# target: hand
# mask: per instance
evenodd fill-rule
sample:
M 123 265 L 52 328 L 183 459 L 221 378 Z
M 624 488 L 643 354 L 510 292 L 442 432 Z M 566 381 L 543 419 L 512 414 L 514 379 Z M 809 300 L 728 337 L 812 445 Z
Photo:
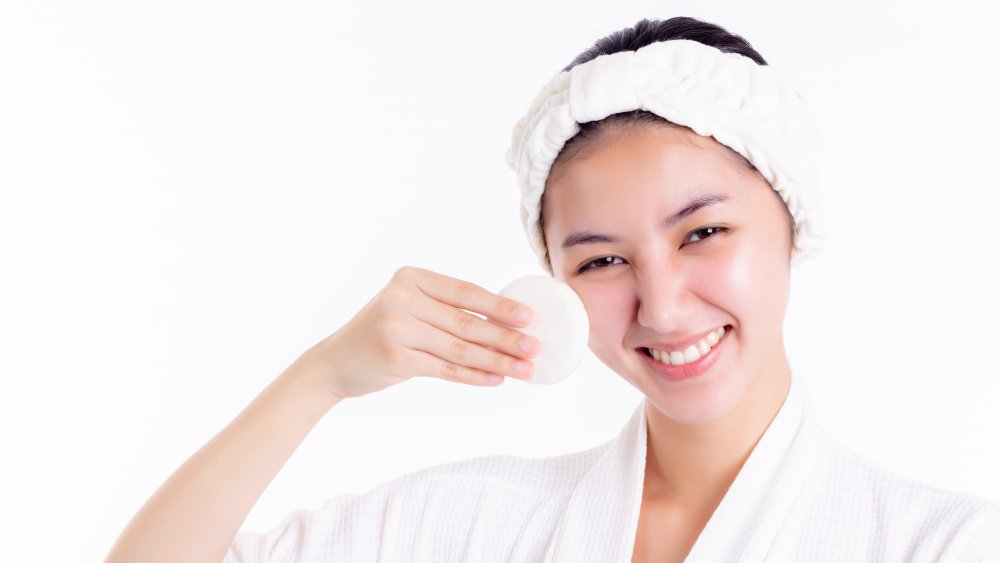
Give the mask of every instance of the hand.
M 537 339 L 510 327 L 528 327 L 533 313 L 528 306 L 490 292 L 475 284 L 416 267 L 404 266 L 397 270 L 387 285 L 344 326 L 309 349 L 299 360 L 311 370 L 318 370 L 329 391 L 340 398 L 357 397 L 383 389 L 416 376 L 429 376 L 472 385 L 487 386 L 501 383 L 504 375 L 527 379 L 533 374 L 534 366 L 528 359 L 537 355 L 541 345 Z M 520 360 L 526 363 L 527 371 L 523 374 L 516 371 L 515 364 Z M 515 319 L 514 313 L 521 308 L 527 314 L 523 320 Z M 527 352 L 520 346 L 523 338 L 529 343 Z M 483 320 L 472 312 L 488 317 Z

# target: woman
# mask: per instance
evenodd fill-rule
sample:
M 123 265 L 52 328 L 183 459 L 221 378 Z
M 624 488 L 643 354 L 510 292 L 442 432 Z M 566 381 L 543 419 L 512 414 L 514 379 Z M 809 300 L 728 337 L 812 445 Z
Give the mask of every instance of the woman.
M 719 27 L 689 18 L 641 22 L 597 42 L 547 85 L 515 128 L 508 159 L 523 188 L 521 218 L 543 266 L 579 294 L 591 320 L 589 346 L 602 361 L 646 396 L 617 438 L 588 450 L 542 460 L 497 456 L 441 465 L 400 477 L 367 493 L 333 498 L 319 510 L 294 512 L 269 534 L 236 533 L 259 495 L 318 420 L 337 404 L 422 374 L 475 385 L 496 385 L 505 376 L 529 378 L 540 343 L 518 331 L 530 321 L 530 309 L 471 284 L 419 268 L 404 267 L 347 325 L 307 350 L 233 421 L 171 476 L 125 528 L 107 561 L 542 561 L 977 561 L 1000 560 L 1000 505 L 908 480 L 852 453 L 829 438 L 812 419 L 806 389 L 790 368 L 781 337 L 792 262 L 816 251 L 815 217 L 808 195 L 815 137 L 799 101 L 747 42 Z

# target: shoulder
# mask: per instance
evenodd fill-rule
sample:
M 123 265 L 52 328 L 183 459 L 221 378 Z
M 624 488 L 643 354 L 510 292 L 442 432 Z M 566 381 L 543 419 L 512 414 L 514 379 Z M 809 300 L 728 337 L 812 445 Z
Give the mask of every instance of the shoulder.
M 607 443 L 587 449 L 550 457 L 534 458 L 506 455 L 495 455 L 471 458 L 435 465 L 402 475 L 382 484 L 365 494 L 396 494 L 409 490 L 434 490 L 452 496 L 456 493 L 488 489 L 492 492 L 517 495 L 536 495 L 549 496 L 571 493 L 579 481 L 591 468 L 607 447 Z
M 831 439 L 831 454 L 820 479 L 812 509 L 828 523 L 856 538 L 863 538 L 870 548 L 887 555 L 906 555 L 913 560 L 924 560 L 920 555 L 940 554 L 941 560 L 952 560 L 949 554 L 960 554 L 958 560 L 969 560 L 966 555 L 976 552 L 990 553 L 1000 560 L 1000 505 L 987 499 L 948 489 L 908 477 L 890 469 Z
M 836 479 L 839 486 L 860 502 L 878 503 L 886 508 L 898 507 L 902 510 L 937 513 L 944 512 L 969 513 L 992 507 L 1000 506 L 986 499 L 914 479 L 888 468 L 833 440 L 829 468 L 830 476 Z
M 236 536 L 224 560 L 228 563 L 273 560 L 289 561 L 328 560 L 371 561 L 382 560 L 503 560 L 517 553 L 515 559 L 534 560 L 542 553 L 574 488 L 603 453 L 608 443 L 585 450 L 542 459 L 502 455 L 479 457 L 435 465 L 396 477 L 360 494 L 345 494 L 330 499 L 316 510 L 296 510 L 265 534 L 241 530 Z

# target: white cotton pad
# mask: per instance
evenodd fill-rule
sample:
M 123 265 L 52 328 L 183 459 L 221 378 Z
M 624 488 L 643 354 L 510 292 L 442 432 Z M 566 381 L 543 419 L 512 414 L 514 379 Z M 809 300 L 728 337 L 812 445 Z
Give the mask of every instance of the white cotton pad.
M 530 325 L 516 329 L 538 339 L 541 344 L 541 351 L 531 360 L 535 367 L 533 375 L 527 382 L 538 384 L 556 384 L 569 377 L 578 367 L 587 348 L 589 337 L 589 319 L 583 303 L 577 294 L 568 284 L 548 276 L 533 275 L 517 278 L 506 285 L 498 294 L 529 306 L 535 314 Z

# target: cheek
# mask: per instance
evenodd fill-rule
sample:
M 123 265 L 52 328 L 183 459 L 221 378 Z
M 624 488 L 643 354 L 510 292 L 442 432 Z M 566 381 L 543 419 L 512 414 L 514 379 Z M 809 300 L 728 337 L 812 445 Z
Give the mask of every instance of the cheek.
M 590 326 L 589 344 L 593 352 L 599 357 L 604 357 L 604 346 L 620 346 L 622 335 L 627 331 L 634 313 L 633 296 L 627 291 L 613 289 L 610 284 L 602 285 L 601 291 L 585 291 L 579 292 L 589 316 Z
M 782 262 L 782 249 L 773 239 L 744 237 L 727 247 L 726 252 L 713 257 L 700 272 L 697 282 L 703 297 L 734 317 L 734 321 L 740 325 L 752 324 L 761 327 L 782 323 L 784 315 L 784 308 L 787 302 L 789 280 L 787 262 Z
M 761 269 L 767 267 L 756 250 L 759 246 L 752 241 L 742 239 L 730 241 L 721 252 L 713 252 L 693 269 L 690 281 L 696 293 L 704 302 L 712 304 L 724 314 L 731 315 L 733 323 L 742 324 L 757 319 L 762 309 L 768 306 L 761 300 L 767 298 L 769 284 L 773 282 L 772 276 Z

